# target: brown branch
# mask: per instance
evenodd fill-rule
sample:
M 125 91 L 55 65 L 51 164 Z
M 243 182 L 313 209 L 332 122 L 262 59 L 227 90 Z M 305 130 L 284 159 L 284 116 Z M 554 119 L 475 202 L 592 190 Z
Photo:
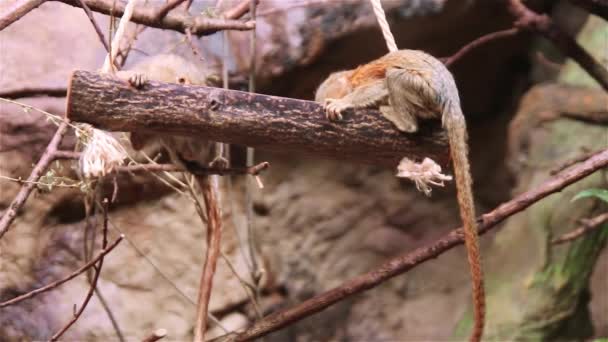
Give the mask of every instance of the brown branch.
M 83 273 L 92 267 L 103 257 L 114 249 L 124 237 L 122 235 L 107 247 L 102 250 L 97 256 L 86 263 L 81 267 L 73 272 L 69 275 L 64 278 L 19 296 L 1 303 L 0 304 L 0 308 L 8 306 L 19 302 L 28 299 L 32 298 L 41 293 L 46 292 L 55 288 L 61 285 Z
M 472 41 L 464 46 L 454 54 L 448 57 L 445 57 L 441 59 L 448 68 L 455 62 L 474 49 L 491 41 L 501 38 L 513 36 L 519 33 L 521 31 L 517 28 L 511 28 L 486 34 Z
M 34 88 L 26 87 L 24 88 L 16 89 L 4 91 L 0 92 L 0 97 L 9 99 L 13 99 L 31 97 L 40 97 L 44 96 L 53 97 L 65 97 L 67 94 L 67 90 L 65 87 L 47 88 Z
M 142 340 L 142 342 L 155 342 L 163 338 L 167 335 L 167 330 L 165 329 L 157 329 L 157 330 L 153 332 L 153 333 Z
M 546 15 L 541 15 L 531 10 L 523 4 L 521 0 L 509 0 L 507 4 L 507 8 L 512 15 L 516 18 L 514 25 L 518 28 L 535 32 L 541 35 L 552 42 L 562 53 L 571 58 L 577 63 L 606 90 L 608 90 L 608 71 L 602 64 L 598 62 L 570 36 L 555 25 L 551 18 Z
M 570 0 L 570 2 L 588 11 L 593 14 L 603 18 L 604 20 L 608 20 L 608 1 L 604 0 Z
M 242 333 L 228 336 L 230 341 L 248 341 L 263 336 L 325 309 L 332 305 L 353 295 L 375 287 L 387 280 L 410 270 L 426 261 L 434 259 L 451 248 L 463 244 L 464 238 L 462 228 L 458 228 L 445 235 L 441 238 L 426 246 L 418 248 L 411 252 L 402 256 L 391 259 L 371 271 L 349 280 L 339 286 L 305 301 L 290 308 L 272 314 L 259 321 Z M 536 188 L 521 194 L 509 201 L 502 204 L 490 212 L 481 216 L 479 228 L 480 235 L 486 233 L 505 219 L 523 210 L 542 199 L 591 174 L 598 170 L 608 166 L 608 148 L 596 154 L 577 166 L 565 171 L 554 177 L 547 180 Z
M 585 153 L 581 155 L 571 159 L 558 166 L 550 171 L 550 175 L 555 175 L 562 171 L 571 166 L 579 163 L 585 160 L 586 160 L 595 154 L 596 154 L 600 151 L 590 151 L 592 152 Z
M 14 4 L 5 12 L 0 14 L 0 31 L 7 27 L 11 24 L 18 20 L 25 15 L 45 2 L 47 0 L 19 0 Z
M 157 9 L 153 7 L 148 7 L 140 6 L 134 10 L 131 20 L 132 22 L 152 27 L 164 29 L 168 29 L 184 33 L 187 28 L 191 28 L 192 34 L 199 36 L 208 35 L 216 32 L 219 30 L 252 30 L 255 26 L 255 22 L 251 21 L 244 21 L 225 19 L 210 18 L 204 15 L 200 15 L 194 17 L 185 12 L 181 13 L 174 12 L 168 13 L 161 21 L 157 20 Z M 122 16 L 126 5 L 122 2 L 110 0 L 82 0 L 94 11 L 108 15 L 112 12 L 114 16 Z M 53 0 L 62 2 L 76 7 L 80 7 L 78 0 Z
M 218 201 L 218 181 L 217 176 L 205 177 L 196 177 L 201 189 L 205 204 L 207 217 L 207 245 L 205 258 L 199 290 L 196 320 L 196 324 L 194 332 L 194 342 L 204 342 L 207 327 L 208 307 L 213 285 L 213 279 L 221 249 L 222 221 L 220 205 Z
M 68 122 L 62 121 L 43 154 L 27 179 L 5 213 L 0 219 L 0 240 L 10 228 L 11 224 L 17 216 L 19 210 L 22 208 L 30 194 L 36 185 L 36 183 L 49 166 L 54 160 L 54 155 L 63 137 L 66 133 L 68 128 Z
M 556 245 L 575 240 L 595 230 L 600 227 L 605 223 L 608 222 L 608 213 L 607 213 L 596 216 L 594 218 L 582 220 L 582 225 L 576 229 L 568 233 L 564 234 L 557 238 L 551 241 L 551 243 Z
M 448 143 L 439 119 L 421 122 L 420 131 L 415 134 L 405 134 L 397 130 L 391 122 L 385 119 L 374 109 L 359 110 L 347 112 L 343 121 L 336 123 L 327 121 L 322 105 L 314 102 L 215 88 L 150 82 L 142 89 L 135 89 L 126 82 L 108 76 L 85 71 L 75 71 L 70 83 L 67 104 L 67 116 L 74 121 L 86 122 L 105 130 L 157 133 L 204 137 L 209 140 L 282 152 L 305 153 L 395 167 L 404 156 L 421 160 L 428 156 L 443 166 L 448 165 Z
M 77 0 L 79 4 L 83 9 L 85 13 L 89 19 L 95 30 L 97 34 L 100 41 L 108 54 L 110 52 L 110 48 L 108 42 L 105 37 L 94 17 L 92 12 L 84 0 Z

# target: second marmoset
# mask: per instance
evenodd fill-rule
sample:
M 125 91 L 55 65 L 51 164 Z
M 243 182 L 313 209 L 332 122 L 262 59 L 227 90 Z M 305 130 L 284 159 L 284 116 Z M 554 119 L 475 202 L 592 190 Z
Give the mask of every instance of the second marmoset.
M 418 131 L 418 119 L 441 119 L 448 135 L 456 182 L 460 215 L 464 224 L 465 240 L 473 286 L 475 325 L 472 340 L 477 341 L 481 338 L 484 324 L 485 300 L 472 186 L 472 181 L 468 156 L 468 137 L 465 119 L 461 109 L 458 91 L 453 76 L 441 62 L 425 52 L 414 50 L 400 50 L 391 52 L 380 58 L 352 70 L 336 72 L 320 85 L 316 93 L 315 99 L 324 105 L 327 117 L 331 120 L 340 120 L 346 109 L 377 107 L 381 114 L 403 132 L 412 133 Z

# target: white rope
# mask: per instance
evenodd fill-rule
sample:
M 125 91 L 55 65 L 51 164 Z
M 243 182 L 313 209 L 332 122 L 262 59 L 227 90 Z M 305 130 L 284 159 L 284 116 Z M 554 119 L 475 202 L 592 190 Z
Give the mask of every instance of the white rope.
M 82 175 L 86 178 L 103 176 L 111 172 L 118 166 L 123 164 L 124 159 L 127 157 L 127 153 L 118 140 L 109 133 L 85 124 L 80 125 L 87 134 L 80 138 L 84 145 L 79 161 L 80 168 Z M 115 69 L 113 62 L 117 55 L 122 41 L 126 31 L 127 26 L 131 19 L 136 4 L 138 0 L 129 0 L 112 41 L 110 48 L 103 65 L 101 69 L 101 73 L 113 73 Z
M 390 27 L 387 21 L 385 13 L 382 7 L 381 0 L 370 0 L 371 4 L 380 27 L 384 38 L 386 42 L 389 52 L 393 52 L 398 50 L 394 37 L 390 29 Z
M 111 50 L 106 57 L 106 58 L 102 67 L 101 72 L 107 73 L 113 71 L 113 67 L 112 63 L 115 59 L 120 49 L 120 44 L 123 39 L 127 26 L 131 19 L 137 0 L 129 0 L 129 1 L 125 8 L 123 15 L 120 20 L 119 25 L 110 45 Z

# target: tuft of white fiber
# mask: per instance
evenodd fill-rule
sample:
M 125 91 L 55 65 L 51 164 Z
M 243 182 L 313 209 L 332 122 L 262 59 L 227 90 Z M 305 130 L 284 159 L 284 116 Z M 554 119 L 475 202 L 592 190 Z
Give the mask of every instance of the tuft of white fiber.
M 84 145 L 79 161 L 80 171 L 85 178 L 101 177 L 115 170 L 118 166 L 122 165 L 127 155 L 127 153 L 123 146 L 111 135 L 107 132 L 97 129 L 87 124 L 81 124 L 82 131 L 77 130 L 77 135 L 79 139 Z
M 453 177 L 443 174 L 441 166 L 439 165 L 433 160 L 429 158 L 425 158 L 421 163 L 417 163 L 407 158 L 403 158 L 397 168 L 397 177 L 406 178 L 412 180 L 416 184 L 416 188 L 428 196 L 430 196 L 432 191 L 431 185 L 444 187 L 444 181 L 451 181 Z

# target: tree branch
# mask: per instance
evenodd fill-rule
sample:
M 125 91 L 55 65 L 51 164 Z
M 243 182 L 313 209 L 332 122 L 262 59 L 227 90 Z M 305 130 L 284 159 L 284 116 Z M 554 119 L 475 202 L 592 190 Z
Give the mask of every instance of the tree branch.
M 325 309 L 332 305 L 353 295 L 375 287 L 391 278 L 404 273 L 425 262 L 436 258 L 447 250 L 464 243 L 464 237 L 462 228 L 458 228 L 445 235 L 441 238 L 426 246 L 418 248 L 411 252 L 402 256 L 391 259 L 373 270 L 349 280 L 337 287 L 314 297 L 292 307 L 272 314 L 257 322 L 242 333 L 228 335 L 223 341 L 249 341 L 263 336 Z M 502 204 L 490 212 L 481 216 L 479 228 L 480 235 L 485 233 L 507 218 L 523 210 L 542 199 L 589 175 L 598 170 L 608 166 L 608 148 L 591 157 L 581 164 L 564 171 L 554 177 L 547 180 L 536 188 L 521 194 L 509 201 Z
M 564 234 L 557 238 L 551 241 L 551 243 L 556 245 L 575 240 L 588 233 L 600 227 L 605 223 L 608 222 L 608 213 L 604 213 L 593 218 L 584 220 L 582 225 L 576 229 L 568 233 Z
M 205 176 L 196 178 L 201 190 L 205 204 L 207 219 L 207 245 L 199 289 L 195 330 L 194 331 L 194 342 L 204 342 L 207 325 L 208 310 L 210 298 L 213 287 L 213 280 L 217 264 L 217 260 L 221 251 L 222 221 L 222 215 L 219 200 L 219 188 L 217 176 Z
M 141 90 L 131 87 L 128 83 L 109 76 L 83 71 L 76 71 L 70 83 L 67 104 L 67 115 L 71 120 L 89 123 L 101 129 L 119 131 L 130 131 L 197 136 L 210 140 L 284 152 L 300 152 L 334 158 L 358 161 L 395 167 L 404 156 L 420 160 L 428 156 L 444 166 L 448 165 L 448 142 L 439 120 L 423 121 L 419 132 L 415 134 L 405 134 L 395 129 L 393 124 L 381 116 L 377 110 L 358 110 L 353 113 L 346 113 L 345 120 L 333 124 L 326 119 L 322 106 L 314 102 L 214 88 L 150 82 Z
M 549 16 L 545 15 L 541 15 L 531 10 L 523 4 L 521 0 L 509 0 L 507 4 L 507 8 L 512 15 L 516 18 L 515 27 L 538 33 L 553 43 L 561 52 L 575 61 L 593 78 L 608 92 L 608 71 L 603 65 L 598 62 L 570 36 L 557 27 Z
M 7 27 L 11 24 L 18 20 L 32 10 L 36 8 L 47 0 L 20 0 L 6 11 L 0 15 L 0 31 Z
M 206 15 L 192 16 L 185 12 L 173 12 L 169 13 L 161 20 L 157 20 L 158 10 L 156 7 L 147 7 L 141 6 L 136 8 L 131 19 L 132 22 L 152 27 L 163 29 L 168 29 L 184 33 L 186 29 L 190 29 L 192 34 L 199 36 L 208 35 L 216 32 L 219 30 L 252 30 L 255 26 L 255 21 L 244 21 L 226 19 L 210 18 Z M 89 6 L 91 10 L 108 15 L 112 12 L 114 16 L 119 17 L 123 15 L 125 8 L 125 4 L 119 1 L 107 0 L 83 0 Z M 76 7 L 80 7 L 78 0 L 54 0 Z
M 454 54 L 448 57 L 442 58 L 442 60 L 447 67 L 449 67 L 455 62 L 461 58 L 472 50 L 482 45 L 494 40 L 501 38 L 513 36 L 519 33 L 521 31 L 517 28 L 511 28 L 486 34 L 472 41 L 464 46 Z

